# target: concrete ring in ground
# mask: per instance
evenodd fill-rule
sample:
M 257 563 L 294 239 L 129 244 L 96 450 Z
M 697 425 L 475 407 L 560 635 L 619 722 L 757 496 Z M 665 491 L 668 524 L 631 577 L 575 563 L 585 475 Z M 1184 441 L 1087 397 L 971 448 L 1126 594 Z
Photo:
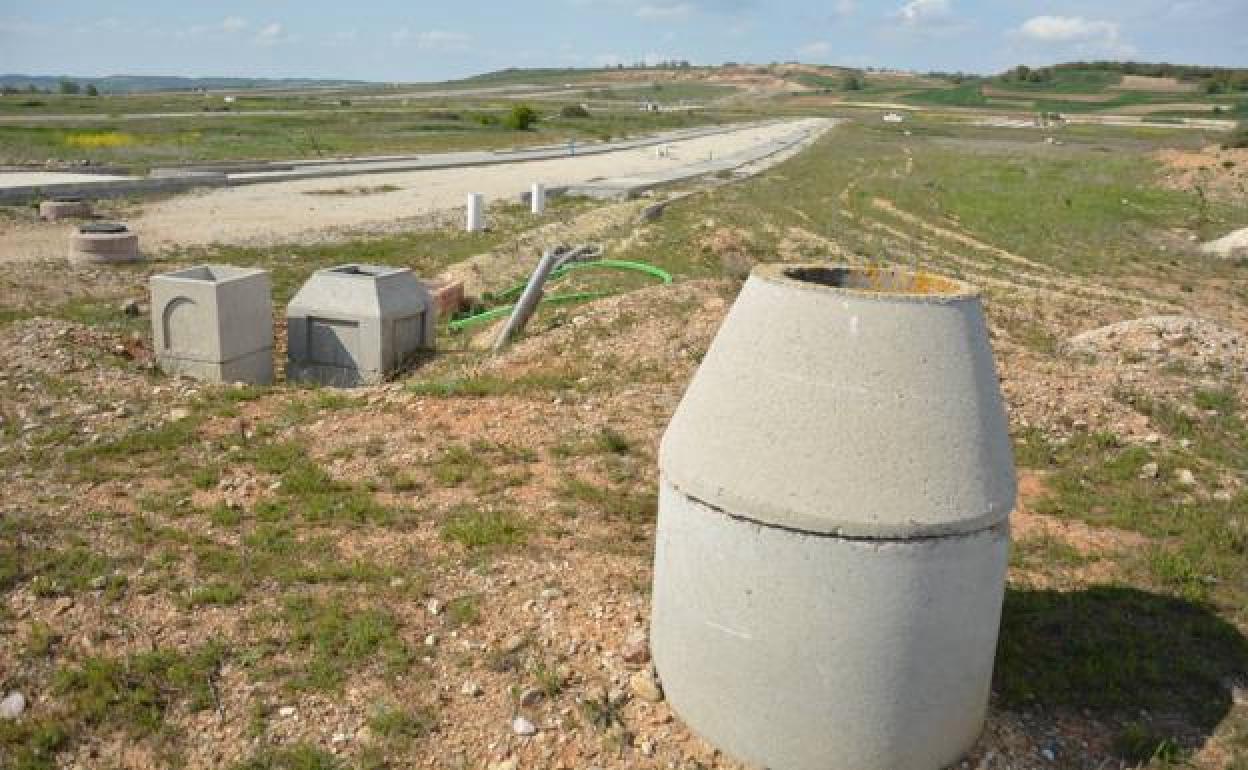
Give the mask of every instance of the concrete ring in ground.
M 143 260 L 139 251 L 137 234 L 129 231 L 124 225 L 102 223 L 95 225 L 84 225 L 71 235 L 68 258 L 72 264 L 107 264 L 133 262 Z
M 81 198 L 62 197 L 39 202 L 39 215 L 41 219 L 48 221 L 57 221 L 62 219 L 86 217 L 91 215 L 90 203 Z

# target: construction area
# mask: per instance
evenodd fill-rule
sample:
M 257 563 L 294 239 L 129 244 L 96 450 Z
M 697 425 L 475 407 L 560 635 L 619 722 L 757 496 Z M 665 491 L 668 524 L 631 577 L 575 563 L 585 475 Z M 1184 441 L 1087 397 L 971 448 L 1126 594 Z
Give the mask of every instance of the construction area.
M 121 97 L 110 115 L 0 106 L 0 134 L 30 143 L 0 155 L 0 488 L 0 768 L 479 769 L 933 768 L 1248 768 L 1248 149 L 1230 146 L 1234 123 L 1200 116 L 1225 101 L 1129 75 L 1080 99 L 987 83 L 964 105 L 964 86 L 894 72 L 869 73 L 860 92 L 830 92 L 836 69 L 776 65 L 542 77 L 500 84 L 281 93 L 206 115 L 187 97 Z M 207 140 L 189 156 L 166 151 L 173 125 L 183 134 L 263 125 L 234 156 Z M 267 135 L 315 119 L 324 148 L 281 155 Z M 505 132 L 468 114 L 515 114 L 532 105 L 534 127 Z M 402 145 L 375 127 L 400 118 L 438 124 Z M 1059 98 L 1076 107 L 1061 120 L 1036 115 Z M 39 157 L 52 136 L 65 140 L 60 157 Z

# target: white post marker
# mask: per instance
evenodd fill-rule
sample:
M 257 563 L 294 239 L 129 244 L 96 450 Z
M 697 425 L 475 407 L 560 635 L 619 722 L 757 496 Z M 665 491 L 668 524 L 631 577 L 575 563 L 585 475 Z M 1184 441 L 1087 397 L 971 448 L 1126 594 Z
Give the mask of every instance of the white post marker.
M 544 184 L 540 183 L 533 183 L 531 187 L 531 213 L 535 215 L 540 215 L 544 213 L 546 201 L 546 192 Z
M 482 232 L 485 228 L 484 201 L 484 195 L 480 193 L 469 193 L 467 197 L 466 208 L 466 231 L 471 232 Z

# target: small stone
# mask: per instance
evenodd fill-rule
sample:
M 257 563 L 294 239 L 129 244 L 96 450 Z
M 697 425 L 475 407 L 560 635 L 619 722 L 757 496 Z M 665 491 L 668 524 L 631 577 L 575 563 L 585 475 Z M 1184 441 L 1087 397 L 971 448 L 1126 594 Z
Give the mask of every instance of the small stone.
M 406 581 L 400 577 L 393 577 L 389 582 L 390 588 L 394 589 L 398 589 L 403 587 L 406 585 Z
M 433 647 L 437 645 L 438 639 L 435 634 L 428 634 L 424 639 L 424 645 L 427 647 Z
M 501 649 L 504 654 L 513 654 L 524 648 L 528 641 L 522 635 L 513 635 L 503 642 Z
M 514 733 L 521 736 L 534 736 L 537 732 L 537 728 L 535 724 L 528 719 L 522 716 L 516 716 L 512 722 L 512 728 Z
M 25 710 L 27 703 L 25 697 L 19 692 L 14 691 L 10 693 L 2 700 L 0 700 L 0 719 L 9 720 L 15 720 L 19 718 Z
M 426 609 L 429 614 L 435 616 L 441 614 L 443 607 L 442 603 L 437 598 L 431 598 L 426 603 Z
M 334 733 L 331 738 L 331 742 L 335 744 L 343 744 L 349 742 L 350 737 L 345 733 L 340 732 Z
M 90 580 L 89 586 L 94 590 L 103 590 L 107 585 L 107 578 L 104 576 L 96 576 Z
M 1235 498 L 1231 491 L 1224 489 L 1220 489 L 1211 494 L 1214 501 L 1221 502 L 1230 502 Z
M 174 408 L 169 413 L 169 420 L 175 422 L 187 419 L 191 416 L 191 411 L 186 408 Z
M 1046 748 L 1041 750 L 1041 754 L 1046 760 L 1050 762 L 1055 762 L 1056 756 L 1053 750 L 1048 748 Z
M 625 662 L 635 664 L 642 664 L 650 661 L 650 653 L 647 636 L 644 631 L 639 630 L 631 633 L 620 651 L 621 657 Z
M 1177 483 L 1183 486 L 1191 487 L 1197 484 L 1196 478 L 1193 472 L 1189 469 L 1184 469 L 1176 470 L 1176 479 Z
M 547 601 L 563 597 L 563 591 L 556 587 L 551 587 L 542 590 L 540 596 L 542 599 Z
M 534 688 L 529 688 L 520 695 L 519 701 L 519 705 L 523 707 L 533 707 L 543 699 L 544 694 L 541 690 Z
M 1152 445 L 1156 445 L 1160 443 L 1161 439 L 1160 435 L 1155 433 L 1149 433 L 1144 439 L 1145 443 Z
M 1159 466 L 1157 462 L 1147 462 L 1141 468 L 1138 477 L 1143 480 L 1158 478 L 1159 472 Z
M 282 706 L 278 712 L 280 717 L 287 718 L 295 716 L 298 710 L 293 706 Z
M 461 687 L 461 694 L 470 697 L 476 697 L 481 696 L 484 692 L 483 688 L 476 682 L 469 680 L 470 681 L 465 681 Z
M 646 669 L 635 673 L 629 679 L 629 687 L 635 695 L 643 700 L 656 703 L 662 701 L 664 696 L 660 685 L 650 670 Z
M 519 766 L 519 761 L 518 757 L 512 756 L 502 760 L 491 762 L 488 766 L 488 770 L 518 770 Z

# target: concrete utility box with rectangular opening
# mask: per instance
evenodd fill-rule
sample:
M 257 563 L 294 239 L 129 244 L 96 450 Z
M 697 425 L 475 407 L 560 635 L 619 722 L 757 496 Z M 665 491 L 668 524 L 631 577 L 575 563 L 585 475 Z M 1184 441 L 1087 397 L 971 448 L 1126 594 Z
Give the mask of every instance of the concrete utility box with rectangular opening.
M 408 269 L 371 265 L 351 264 L 316 271 L 288 305 L 288 380 L 309 381 L 338 386 L 378 383 L 411 360 L 418 351 L 435 348 L 437 312 L 430 290 Z
M 181 374 L 212 382 L 242 382 L 267 385 L 273 381 L 273 329 L 269 274 L 264 270 L 215 265 L 204 265 L 151 277 L 150 283 L 154 350 L 162 369 L 172 374 Z

